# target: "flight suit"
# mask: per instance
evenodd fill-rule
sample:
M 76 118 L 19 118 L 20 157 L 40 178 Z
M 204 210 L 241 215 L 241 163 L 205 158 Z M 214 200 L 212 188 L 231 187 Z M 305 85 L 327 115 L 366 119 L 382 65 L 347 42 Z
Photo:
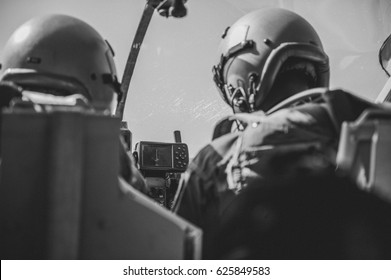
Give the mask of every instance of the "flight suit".
M 174 204 L 173 211 L 198 226 L 204 230 L 204 258 L 213 257 L 207 252 L 215 230 L 219 226 L 219 218 L 241 191 L 258 179 L 276 181 L 284 177 L 284 172 L 289 172 L 289 170 L 275 164 L 273 160 L 277 155 L 286 154 L 313 154 L 319 159 L 316 164 L 328 164 L 334 162 L 339 140 L 339 130 L 342 122 L 355 120 L 365 109 L 376 105 L 341 90 L 335 90 L 325 93 L 319 102 L 309 103 L 290 108 L 285 108 L 268 115 L 260 113 L 240 114 L 235 117 L 248 122 L 245 130 L 227 134 L 216 139 L 201 150 L 191 163 L 182 178 Z M 289 164 L 295 164 L 294 160 Z

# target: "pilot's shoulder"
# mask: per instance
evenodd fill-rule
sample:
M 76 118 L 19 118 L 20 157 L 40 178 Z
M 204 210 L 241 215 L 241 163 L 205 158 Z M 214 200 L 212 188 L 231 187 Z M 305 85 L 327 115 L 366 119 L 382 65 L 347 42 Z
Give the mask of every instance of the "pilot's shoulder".
M 209 143 L 200 150 L 190 164 L 189 168 L 195 167 L 203 169 L 207 169 L 211 166 L 215 165 L 231 150 L 238 138 L 242 132 L 233 132 L 219 137 Z

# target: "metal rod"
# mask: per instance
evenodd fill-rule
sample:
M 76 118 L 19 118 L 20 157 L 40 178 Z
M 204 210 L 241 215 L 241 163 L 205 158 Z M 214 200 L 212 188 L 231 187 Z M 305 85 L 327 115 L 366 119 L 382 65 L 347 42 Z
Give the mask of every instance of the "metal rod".
M 130 83 L 141 46 L 143 41 L 150 22 L 155 8 L 160 1 L 161 0 L 149 0 L 146 4 L 140 21 L 135 35 L 125 67 L 124 72 L 121 83 L 121 92 L 122 94 L 117 106 L 115 115 L 122 120 L 129 87 Z

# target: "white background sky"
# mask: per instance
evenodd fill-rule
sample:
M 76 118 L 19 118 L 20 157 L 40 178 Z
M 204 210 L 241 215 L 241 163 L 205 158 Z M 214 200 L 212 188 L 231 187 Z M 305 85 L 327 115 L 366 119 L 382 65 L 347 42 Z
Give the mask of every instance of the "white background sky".
M 171 18 L 167 19 L 155 14 L 148 29 L 138 60 L 129 91 L 124 118 L 133 134 L 133 143 L 143 140 L 173 142 L 173 131 L 179 129 L 182 133 L 182 140 L 189 144 L 191 157 L 195 155 L 197 151 L 211 139 L 213 124 L 231 112 L 220 98 L 212 81 L 211 68 L 218 60 L 217 47 L 224 29 L 246 13 L 267 6 L 278 6 L 295 11 L 307 19 L 319 33 L 331 63 L 331 86 L 344 88 L 373 100 L 383 87 L 386 77 L 379 66 L 377 54 L 382 43 L 391 31 L 391 1 L 386 0 L 187 0 L 188 16 L 182 19 Z M 55 13 L 67 14 L 84 20 L 95 28 L 110 42 L 116 53 L 115 59 L 119 76 L 121 78 L 132 41 L 146 1 L 140 0 L 0 0 L 0 48 L 3 48 L 8 38 L 17 27 L 32 17 L 44 14 Z

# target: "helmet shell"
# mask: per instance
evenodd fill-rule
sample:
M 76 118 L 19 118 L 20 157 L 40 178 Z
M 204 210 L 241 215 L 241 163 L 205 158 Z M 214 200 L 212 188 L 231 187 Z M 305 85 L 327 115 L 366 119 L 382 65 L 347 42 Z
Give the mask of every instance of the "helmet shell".
M 116 99 L 116 70 L 113 58 L 113 52 L 108 44 L 94 28 L 79 19 L 65 15 L 47 15 L 40 17 L 34 18 L 20 26 L 12 35 L 6 44 L 2 56 L 1 80 L 11 80 L 25 87 L 44 89 L 50 91 L 50 88 L 64 92 L 69 89 L 82 94 L 88 99 L 93 107 L 99 110 L 113 110 Z M 68 92 L 72 95 L 76 92 Z
M 219 54 L 228 58 L 225 62 L 220 71 L 222 82 L 235 88 L 241 87 L 246 91 L 250 86 L 249 81 L 250 75 L 255 74 L 259 78 L 255 100 L 256 109 L 262 109 L 262 101 L 265 100 L 282 64 L 290 57 L 300 57 L 316 64 L 321 64 L 321 67 L 317 67 L 318 82 L 317 86 L 328 86 L 329 80 L 329 68 L 327 55 L 324 53 L 322 43 L 315 29 L 303 18 L 297 14 L 288 10 L 277 8 L 266 8 L 249 13 L 244 16 L 234 23 L 225 33 L 219 47 Z M 240 44 L 247 41 L 252 41 L 252 47 L 244 49 L 235 53 L 235 55 L 228 57 L 227 54 L 231 53 L 234 48 Z M 222 90 L 223 98 L 228 104 L 230 99 L 226 95 L 227 93 Z

